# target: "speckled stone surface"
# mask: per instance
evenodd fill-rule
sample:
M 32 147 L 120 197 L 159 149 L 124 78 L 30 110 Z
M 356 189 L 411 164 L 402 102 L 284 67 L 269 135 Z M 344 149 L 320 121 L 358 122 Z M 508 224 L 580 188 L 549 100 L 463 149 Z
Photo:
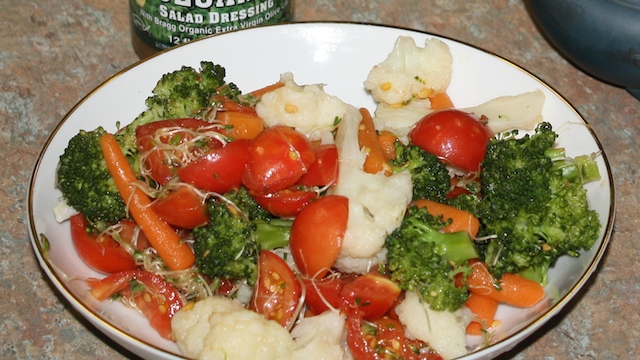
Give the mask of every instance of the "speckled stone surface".
M 34 163 L 50 132 L 84 95 L 105 80 L 138 60 L 130 44 L 127 1 L 106 0 L 45 0 L 11 1 L 0 1 L 0 141 L 0 158 L 4 160 L 0 191 L 0 359 L 117 359 L 134 357 L 103 336 L 68 306 L 45 279 L 30 247 L 26 222 L 28 184 Z M 563 312 L 503 358 L 528 359 L 629 359 L 640 357 L 640 287 L 639 202 L 637 189 L 640 128 L 640 102 L 623 90 L 597 81 L 573 67 L 548 44 L 530 19 L 520 0 L 482 0 L 460 1 L 438 0 L 352 0 L 348 1 L 306 0 L 295 2 L 295 21 L 336 20 L 387 24 L 427 31 L 487 49 L 531 71 L 566 97 L 593 127 L 610 159 L 616 187 L 618 215 L 610 247 L 595 277 Z

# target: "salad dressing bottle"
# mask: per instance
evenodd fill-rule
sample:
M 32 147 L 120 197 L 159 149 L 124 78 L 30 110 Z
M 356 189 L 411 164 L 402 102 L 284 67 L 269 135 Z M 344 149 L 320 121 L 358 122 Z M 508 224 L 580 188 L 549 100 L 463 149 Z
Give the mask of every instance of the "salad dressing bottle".
M 291 0 L 130 0 L 130 10 L 131 38 L 133 47 L 137 55 L 142 59 L 152 55 L 162 50 L 206 36 L 263 25 L 287 22 L 291 20 Z

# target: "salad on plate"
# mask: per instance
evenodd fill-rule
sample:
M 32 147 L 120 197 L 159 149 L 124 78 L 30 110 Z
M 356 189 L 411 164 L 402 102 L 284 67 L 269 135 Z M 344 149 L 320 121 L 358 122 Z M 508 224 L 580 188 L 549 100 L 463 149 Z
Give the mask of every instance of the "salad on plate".
M 72 241 L 79 257 L 104 277 L 85 279 L 97 301 L 119 300 L 148 317 L 150 326 L 162 337 L 176 342 L 183 355 L 192 358 L 277 359 L 320 358 L 343 359 L 453 359 L 492 343 L 492 331 L 500 325 L 498 307 L 532 308 L 545 301 L 548 271 L 560 256 L 578 256 L 596 242 L 601 226 L 597 214 L 589 205 L 584 184 L 601 178 L 594 153 L 571 157 L 555 143 L 559 135 L 541 116 L 545 96 L 539 91 L 506 95 L 473 107 L 457 108 L 447 94 L 453 62 L 447 44 L 433 37 L 420 46 L 409 36 L 399 36 L 388 57 L 372 68 L 362 85 L 376 101 L 376 109 L 359 108 L 325 92 L 323 84 L 298 84 L 292 73 L 283 73 L 277 81 L 246 93 L 226 78 L 225 66 L 202 60 L 198 69 L 186 66 L 161 76 L 146 103 L 146 110 L 111 134 L 103 128 L 81 130 L 69 141 L 56 170 L 56 183 L 64 197 L 54 210 L 58 221 L 70 223 Z

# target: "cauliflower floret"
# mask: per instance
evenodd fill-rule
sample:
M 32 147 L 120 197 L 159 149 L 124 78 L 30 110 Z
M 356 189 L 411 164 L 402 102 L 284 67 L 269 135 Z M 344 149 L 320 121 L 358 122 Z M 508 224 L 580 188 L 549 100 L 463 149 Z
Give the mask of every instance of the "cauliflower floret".
M 412 192 L 411 175 L 407 172 L 403 172 L 386 177 L 383 173 L 373 174 L 366 173 L 362 168 L 367 155 L 359 148 L 358 139 L 358 128 L 361 118 L 360 113 L 354 107 L 350 107 L 338 129 L 336 139 L 340 160 L 340 170 L 337 184 L 328 191 L 333 194 L 346 196 L 349 200 L 349 216 L 340 254 L 335 267 L 345 272 L 366 273 L 372 266 L 385 259 L 384 252 L 384 242 L 387 235 L 400 225 L 407 206 L 411 200 Z
M 378 103 L 375 113 L 375 122 L 377 130 L 387 130 L 392 132 L 402 141 L 406 143 L 408 140 L 408 134 L 415 124 L 425 116 L 433 111 L 429 99 L 417 99 L 403 106 L 394 106 L 384 103 Z
M 425 99 L 436 93 L 443 92 L 449 84 L 451 78 L 453 58 L 447 45 L 443 42 L 434 38 L 425 40 L 425 47 L 421 48 L 417 46 L 413 38 L 406 36 L 400 36 L 396 41 L 394 48 L 387 58 L 381 63 L 373 67 L 364 83 L 366 89 L 370 91 L 377 102 L 382 102 L 393 105 L 402 105 L 416 98 Z
M 57 222 L 61 223 L 69 219 L 74 215 L 75 215 L 79 212 L 76 210 L 67 203 L 66 200 L 61 200 L 53 209 L 54 214 Z
M 337 311 L 327 311 L 323 313 L 312 317 L 302 319 L 293 329 L 291 334 L 295 340 L 295 348 L 292 359 L 304 360 L 310 359 L 317 360 L 336 360 L 345 358 L 346 354 L 342 341 L 346 319 L 345 315 Z
M 498 97 L 476 106 L 463 109 L 464 110 L 487 118 L 489 128 L 495 133 L 499 133 L 504 131 L 517 129 L 522 130 L 533 130 L 542 120 L 542 110 L 545 100 L 545 95 L 541 90 L 536 90 L 512 96 L 504 96 Z
M 273 126 L 278 124 L 293 127 L 313 140 L 321 140 L 327 134 L 334 130 L 338 123 L 337 119 L 341 119 L 344 115 L 347 105 L 340 99 L 325 92 L 322 85 L 318 84 L 300 86 L 295 82 L 292 73 L 286 73 L 280 76 L 284 86 L 263 95 L 260 102 L 256 104 L 256 110 L 259 116 L 264 119 L 266 125 Z
M 431 309 L 427 303 L 423 302 L 417 293 L 407 291 L 405 299 L 396 307 L 396 312 L 400 321 L 404 325 L 408 338 L 418 339 L 426 342 L 445 359 L 453 359 L 467 354 L 466 344 L 465 327 L 460 317 L 455 313 L 447 311 L 435 311 Z
M 191 307 L 186 307 L 177 312 L 172 319 L 172 328 L 178 347 L 185 356 L 198 359 L 248 359 L 252 360 L 263 359 L 283 360 L 290 359 L 294 347 L 294 342 L 289 332 L 276 322 L 272 320 L 267 320 L 262 316 L 252 311 L 246 309 L 237 301 L 219 296 L 212 296 L 197 302 Z

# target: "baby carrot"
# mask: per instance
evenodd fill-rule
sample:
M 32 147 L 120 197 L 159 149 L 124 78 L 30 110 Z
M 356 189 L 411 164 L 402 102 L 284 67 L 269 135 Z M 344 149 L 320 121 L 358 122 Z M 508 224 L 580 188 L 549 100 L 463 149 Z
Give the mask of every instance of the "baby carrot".
M 360 148 L 365 149 L 367 156 L 364 165 L 364 171 L 373 174 L 384 171 L 386 175 L 391 175 L 391 169 L 382 147 L 379 142 L 377 133 L 374 126 L 373 120 L 368 110 L 364 108 L 359 108 L 362 118 L 358 131 L 358 139 Z
M 251 92 L 250 94 L 257 98 L 261 97 L 265 94 L 272 91 L 277 89 L 285 85 L 283 82 L 276 82 L 276 83 L 257 89 Z
M 378 141 L 380 144 L 386 157 L 388 160 L 395 159 L 396 155 L 395 148 L 395 142 L 399 139 L 394 134 L 386 130 L 379 132 L 378 137 Z
M 446 92 L 442 92 L 440 93 L 434 94 L 433 96 L 429 98 L 431 105 L 432 110 L 439 110 L 443 109 L 452 108 L 454 107 L 453 103 L 449 96 Z
M 472 239 L 478 234 L 480 224 L 478 219 L 472 214 L 466 211 L 456 208 L 452 206 L 434 201 L 424 199 L 420 199 L 413 202 L 414 205 L 420 207 L 425 207 L 430 214 L 437 217 L 442 216 L 443 220 L 451 219 L 451 223 L 442 229 L 443 232 L 451 232 L 466 231 Z
M 516 274 L 505 274 L 498 280 L 493 277 L 489 272 L 485 263 L 480 261 L 474 261 L 472 264 L 472 273 L 465 279 L 470 292 L 479 294 L 490 298 L 496 301 L 518 307 L 531 307 L 540 301 L 546 296 L 543 288 L 538 282 L 528 279 Z
M 195 261 L 195 256 L 190 248 L 176 233 L 172 227 L 158 216 L 151 206 L 151 200 L 142 190 L 132 185 L 136 180 L 136 176 L 125 156 L 122 152 L 113 134 L 105 134 L 101 139 L 101 146 L 108 169 L 114 179 L 121 196 L 128 205 L 128 209 L 136 223 L 138 224 L 151 245 L 155 248 L 159 256 L 171 270 L 181 270 L 191 267 Z
M 468 299 L 465 303 L 466 307 L 475 315 L 477 319 L 469 323 L 466 329 L 466 333 L 470 335 L 482 335 L 492 324 L 499 305 L 499 302 L 488 297 L 471 292 Z

